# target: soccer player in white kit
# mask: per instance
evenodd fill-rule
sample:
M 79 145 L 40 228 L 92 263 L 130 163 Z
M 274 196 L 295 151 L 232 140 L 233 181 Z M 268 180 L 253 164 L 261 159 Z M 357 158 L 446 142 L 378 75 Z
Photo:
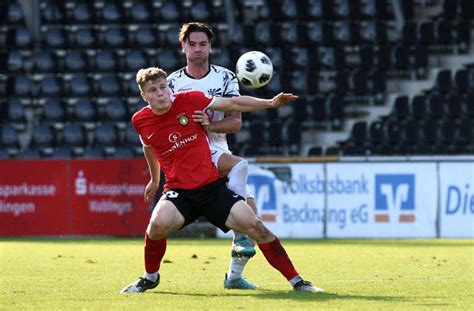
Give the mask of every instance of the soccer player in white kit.
M 203 23 L 192 22 L 182 25 L 179 35 L 182 51 L 186 55 L 187 66 L 172 73 L 168 76 L 168 82 L 172 92 L 179 92 L 191 90 L 199 90 L 210 95 L 218 97 L 231 97 L 240 95 L 238 81 L 235 74 L 226 68 L 208 63 L 211 50 L 211 42 L 214 35 L 210 26 Z M 205 110 L 195 121 L 202 123 L 208 134 L 213 162 L 216 166 L 220 174 L 228 179 L 228 188 L 246 199 L 248 203 L 257 214 L 257 209 L 255 201 L 247 188 L 248 166 L 247 161 L 232 154 L 227 144 L 226 133 L 234 133 L 240 131 L 242 121 L 240 112 L 225 113 L 220 111 Z M 259 288 L 250 283 L 242 277 L 243 270 L 249 259 L 255 255 L 254 243 L 247 235 L 234 231 L 230 265 L 224 280 L 224 287 L 230 289 L 254 289 Z

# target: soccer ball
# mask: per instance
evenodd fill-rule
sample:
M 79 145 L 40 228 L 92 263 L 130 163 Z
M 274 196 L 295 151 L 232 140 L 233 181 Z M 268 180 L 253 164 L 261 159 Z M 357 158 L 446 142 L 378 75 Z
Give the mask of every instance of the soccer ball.
M 236 64 L 236 74 L 239 81 L 244 85 L 251 88 L 259 88 L 264 86 L 269 83 L 273 75 L 273 66 L 271 61 L 269 57 L 263 53 L 259 51 L 251 51 L 241 55 L 238 60 Z

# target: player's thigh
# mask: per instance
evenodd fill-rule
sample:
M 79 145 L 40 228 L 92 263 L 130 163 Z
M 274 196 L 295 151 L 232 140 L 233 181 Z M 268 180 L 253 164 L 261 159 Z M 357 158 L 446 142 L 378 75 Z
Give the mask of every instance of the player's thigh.
M 222 176 L 227 177 L 228 174 L 234 166 L 238 163 L 243 160 L 243 159 L 237 156 L 227 153 L 223 153 L 219 158 L 217 167 L 219 172 Z
M 175 204 L 169 200 L 166 200 L 163 195 L 162 198 L 158 201 L 157 205 L 153 211 L 150 222 L 150 226 L 156 226 L 160 228 L 160 230 L 171 231 L 177 230 L 183 226 L 185 219 L 183 215 L 179 211 Z
M 258 221 L 259 221 L 256 215 L 250 207 L 242 200 L 237 202 L 233 205 L 231 209 L 228 217 L 225 224 L 229 228 L 241 232 L 247 232 L 251 227 L 255 226 Z

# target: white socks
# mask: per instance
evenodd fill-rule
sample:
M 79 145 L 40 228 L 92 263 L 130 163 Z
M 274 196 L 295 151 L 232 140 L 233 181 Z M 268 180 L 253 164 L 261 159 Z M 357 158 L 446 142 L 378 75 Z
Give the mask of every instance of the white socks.
M 158 278 L 158 271 L 154 273 L 149 273 L 145 272 L 144 274 L 144 278 L 148 279 L 149 281 L 156 282 L 156 281 Z
M 227 273 L 227 279 L 229 280 L 233 280 L 237 279 L 241 277 L 245 266 L 249 259 L 250 258 L 244 257 L 239 258 L 233 257 L 232 257 L 230 262 L 229 269 Z

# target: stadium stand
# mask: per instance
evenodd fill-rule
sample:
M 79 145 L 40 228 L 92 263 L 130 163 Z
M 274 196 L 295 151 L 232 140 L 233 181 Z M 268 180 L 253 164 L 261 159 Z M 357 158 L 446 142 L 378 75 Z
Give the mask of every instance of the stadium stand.
M 136 70 L 149 65 L 158 65 L 170 72 L 184 65 L 177 38 L 180 24 L 191 20 L 211 22 L 217 32 L 211 62 L 231 68 L 241 54 L 249 50 L 261 50 L 270 55 L 276 72 L 268 86 L 257 90 L 241 88 L 243 94 L 268 97 L 282 90 L 296 92 L 301 98 L 292 107 L 263 114 L 244 114 L 242 132 L 228 137 L 235 153 L 242 156 L 287 155 L 349 155 L 473 154 L 474 90 L 474 65 L 472 41 L 474 2 L 469 0 L 233 0 L 231 11 L 221 0 L 160 0 L 92 1 L 8 0 L 1 3 L 0 42 L 0 91 L 2 142 L 0 158 L 36 158 L 45 157 L 74 158 L 128 157 L 141 156 L 140 144 L 129 122 L 131 115 L 143 105 L 134 81 Z M 29 4 L 39 2 L 38 13 Z

